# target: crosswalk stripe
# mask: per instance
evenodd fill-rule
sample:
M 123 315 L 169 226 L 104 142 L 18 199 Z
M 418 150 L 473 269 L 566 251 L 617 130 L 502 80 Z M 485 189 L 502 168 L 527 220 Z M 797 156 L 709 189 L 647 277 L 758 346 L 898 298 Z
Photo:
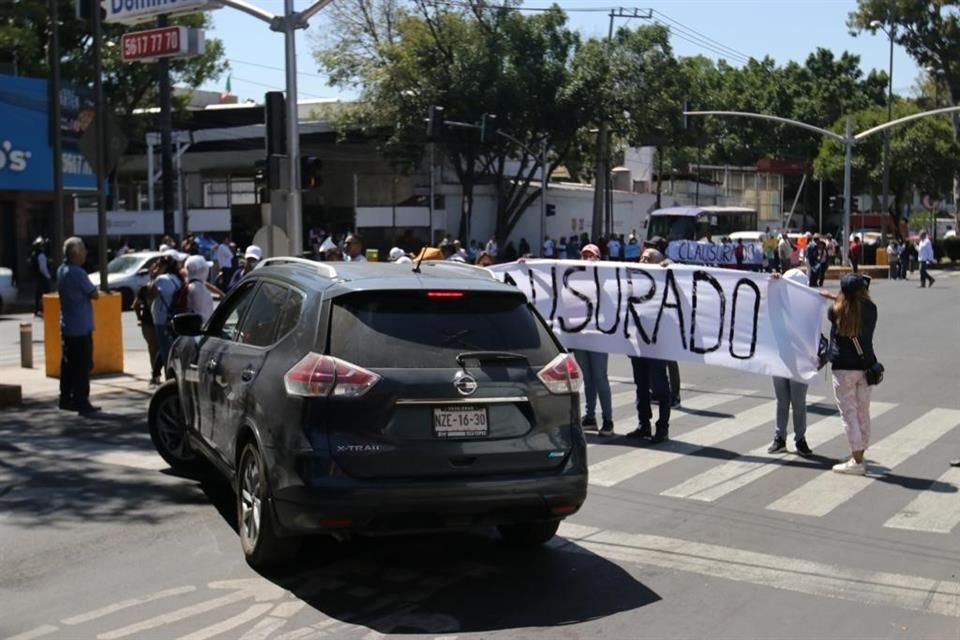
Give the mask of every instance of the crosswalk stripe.
M 567 539 L 566 549 L 594 554 L 607 560 L 688 573 L 810 595 L 821 598 L 834 598 L 857 603 L 960 618 L 960 582 L 846 567 L 788 556 L 782 556 L 670 537 L 598 529 L 565 522 L 560 525 L 559 535 Z M 646 572 L 652 582 L 656 581 L 655 573 Z
M 770 421 L 776 406 L 776 402 L 767 402 L 733 417 L 722 419 L 684 434 L 683 440 L 673 440 L 655 448 L 640 448 L 590 466 L 589 471 L 589 482 L 593 485 L 610 487 L 647 471 L 694 452 L 747 432 Z
M 714 467 L 705 472 L 661 493 L 665 496 L 713 502 L 777 470 L 781 466 L 773 464 L 791 454 L 768 454 L 765 446 L 753 450 L 744 455 Z M 806 436 L 807 443 L 812 448 L 816 448 L 837 437 L 843 435 L 842 425 L 839 416 L 830 416 L 808 425 Z M 876 418 L 895 408 L 896 404 L 876 402 L 871 405 L 872 416 Z
M 950 533 L 960 522 L 960 501 L 957 494 L 957 488 L 960 484 L 960 468 L 950 468 L 947 472 L 940 476 L 934 485 L 922 492 L 903 509 L 885 523 L 883 527 L 938 533 Z
M 925 448 L 960 424 L 960 410 L 935 408 L 929 411 L 921 417 L 867 449 L 868 468 L 871 460 L 892 469 Z M 803 515 L 824 516 L 874 483 L 871 476 L 850 476 L 829 472 L 821 475 L 767 506 L 770 510 Z

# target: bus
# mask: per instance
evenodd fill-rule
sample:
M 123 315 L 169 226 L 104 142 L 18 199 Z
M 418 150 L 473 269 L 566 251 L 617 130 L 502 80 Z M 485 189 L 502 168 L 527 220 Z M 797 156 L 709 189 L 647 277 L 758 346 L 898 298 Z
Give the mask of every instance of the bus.
M 698 241 L 702 240 L 717 241 L 737 231 L 757 231 L 758 215 L 756 209 L 742 207 L 722 206 L 689 206 L 687 207 L 672 207 L 655 210 L 650 214 L 647 236 L 648 240 L 658 236 L 669 241 L 687 240 Z

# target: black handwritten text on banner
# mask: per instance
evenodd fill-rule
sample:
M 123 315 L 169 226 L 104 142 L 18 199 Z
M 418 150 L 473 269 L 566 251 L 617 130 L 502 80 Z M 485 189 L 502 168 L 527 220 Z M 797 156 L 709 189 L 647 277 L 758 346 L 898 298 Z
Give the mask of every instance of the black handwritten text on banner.
M 816 376 L 817 347 L 827 302 L 813 290 L 783 279 L 773 280 L 767 274 L 685 265 L 661 266 L 631 263 L 589 262 L 562 260 L 532 260 L 490 267 L 497 277 L 520 288 L 566 347 L 671 360 L 697 362 L 806 381 Z

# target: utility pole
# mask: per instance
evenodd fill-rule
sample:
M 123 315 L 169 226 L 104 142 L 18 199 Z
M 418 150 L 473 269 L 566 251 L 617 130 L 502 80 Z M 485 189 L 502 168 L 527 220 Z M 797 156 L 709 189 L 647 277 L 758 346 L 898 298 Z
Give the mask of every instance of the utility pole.
M 172 101 L 169 62 L 168 58 L 160 58 L 157 63 L 160 109 L 160 116 L 161 186 L 163 209 L 163 233 L 172 237 L 175 235 L 174 208 L 174 175 L 172 143 L 172 122 L 171 105 Z M 165 27 L 169 25 L 168 16 L 162 15 L 157 18 L 157 27 Z
M 98 242 L 100 285 L 101 290 L 108 291 L 107 264 L 107 228 L 105 178 L 105 159 L 106 112 L 102 78 L 102 27 L 99 6 L 95 5 L 91 15 L 93 36 L 95 85 L 95 115 L 96 129 L 95 152 L 95 166 L 97 197 Z
M 603 231 L 604 225 L 604 213 L 607 208 L 606 203 L 613 200 L 607 194 L 610 180 L 609 171 L 609 125 L 607 114 L 603 115 L 598 127 L 598 147 L 595 178 L 594 203 L 591 228 L 592 240 L 599 238 Z M 614 28 L 614 22 L 615 18 L 638 19 L 651 19 L 653 11 L 649 9 L 631 9 L 619 8 L 610 10 L 609 19 L 608 35 L 605 46 L 607 59 L 609 59 L 609 52 L 612 41 Z M 611 215 L 610 228 L 613 226 Z
M 61 88 L 60 59 L 59 10 L 59 0 L 49 0 L 50 29 L 49 60 L 49 102 L 50 136 L 53 153 L 52 163 L 53 175 L 53 217 L 51 245 L 50 249 L 54 264 L 58 264 L 63 256 L 61 255 L 64 238 L 64 214 L 63 203 L 64 191 L 63 182 L 61 104 L 60 96 Z
M 895 3 L 891 0 L 886 27 L 882 22 L 875 20 L 871 22 L 871 26 L 882 31 L 888 36 L 889 42 L 888 96 L 888 106 L 887 122 L 892 121 L 893 93 L 893 65 L 894 45 L 896 34 L 896 27 L 894 21 Z M 883 211 L 881 229 L 881 243 L 886 245 L 886 222 L 888 218 L 890 209 L 889 197 L 890 165 L 890 131 L 886 129 L 884 136 L 882 195 Z

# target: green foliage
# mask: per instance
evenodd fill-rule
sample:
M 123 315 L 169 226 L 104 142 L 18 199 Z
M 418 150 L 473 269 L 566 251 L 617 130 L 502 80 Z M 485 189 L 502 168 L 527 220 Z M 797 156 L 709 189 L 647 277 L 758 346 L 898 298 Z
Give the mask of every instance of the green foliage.
M 46 0 L 3 0 L 4 9 L 0 17 L 0 61 L 17 63 L 19 75 L 41 78 L 49 76 L 47 49 L 50 24 Z M 155 105 L 157 85 L 156 64 L 126 63 L 121 61 L 120 36 L 132 28 L 121 25 L 103 24 L 104 90 L 108 102 L 119 114 L 128 114 L 137 108 Z M 62 82 L 91 87 L 93 82 L 92 45 L 88 25 L 76 19 L 73 0 L 59 0 L 60 36 L 62 57 L 61 68 Z M 211 38 L 206 40 L 206 54 L 194 58 L 171 60 L 170 66 L 173 83 L 195 88 L 209 80 L 218 78 L 227 68 L 222 41 Z M 211 18 L 205 14 L 196 14 L 173 19 L 174 24 L 197 27 L 211 27 Z

